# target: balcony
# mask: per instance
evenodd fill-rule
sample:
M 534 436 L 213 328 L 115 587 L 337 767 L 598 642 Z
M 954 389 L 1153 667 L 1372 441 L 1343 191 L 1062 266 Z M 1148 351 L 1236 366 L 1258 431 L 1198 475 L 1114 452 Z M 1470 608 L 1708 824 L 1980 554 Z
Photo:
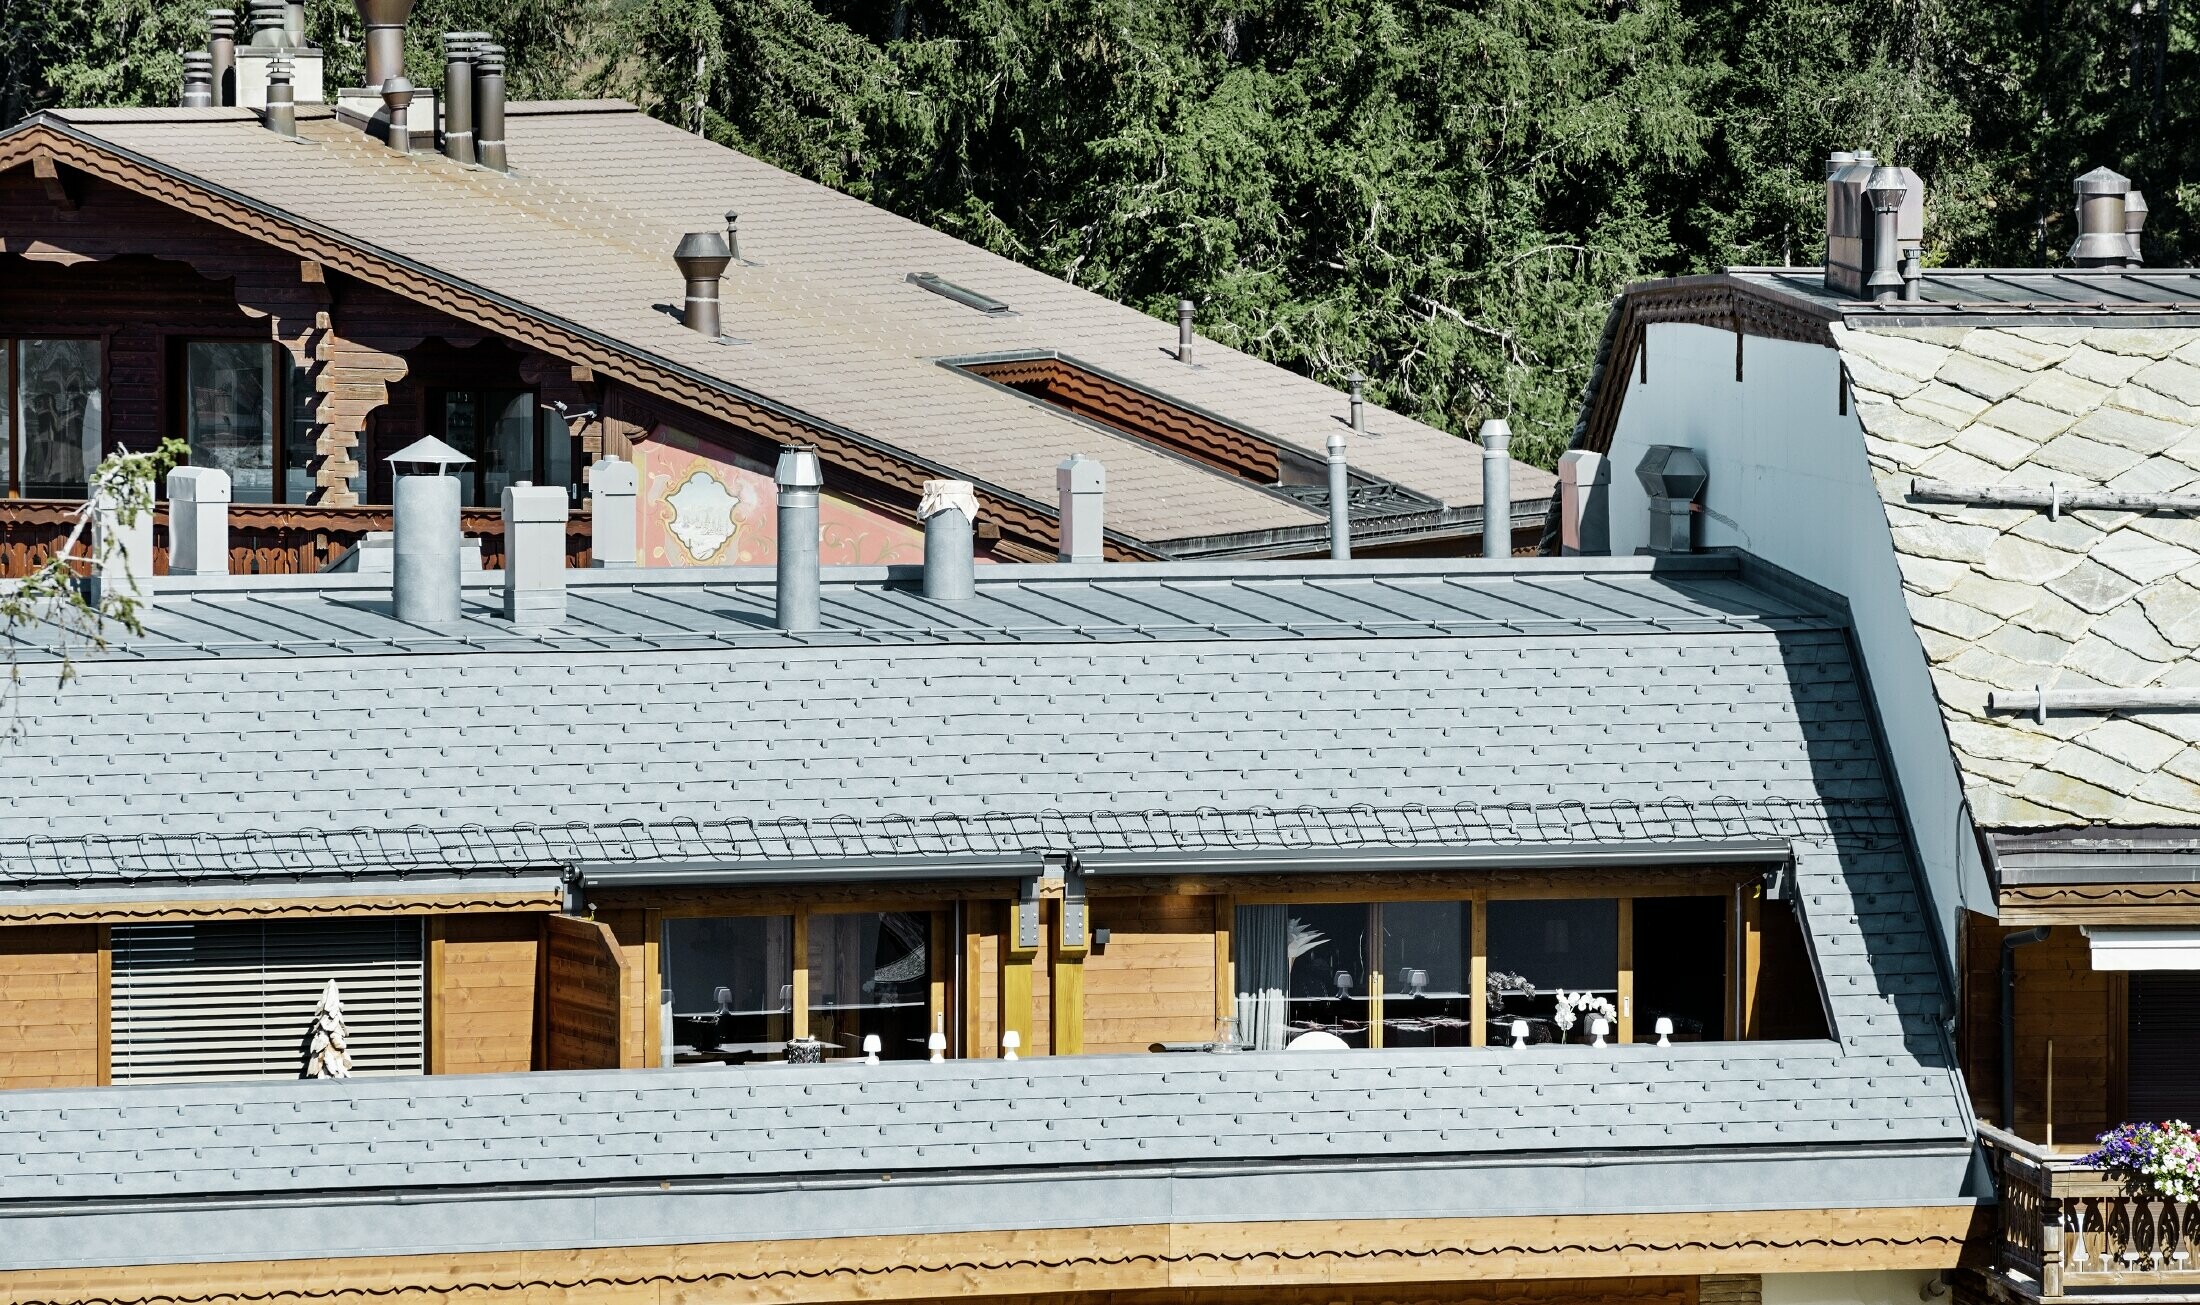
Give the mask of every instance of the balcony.
M 2134 1301 L 2159 1299 L 2200 1300 L 2200 1204 L 2131 1196 L 2118 1181 L 2067 1156 L 2057 1156 L 2008 1132 L 1982 1123 L 1978 1131 L 1992 1167 L 2000 1200 L 1999 1227 L 1991 1245 L 1989 1280 L 2012 1296 L 2037 1300 L 2077 1297 Z

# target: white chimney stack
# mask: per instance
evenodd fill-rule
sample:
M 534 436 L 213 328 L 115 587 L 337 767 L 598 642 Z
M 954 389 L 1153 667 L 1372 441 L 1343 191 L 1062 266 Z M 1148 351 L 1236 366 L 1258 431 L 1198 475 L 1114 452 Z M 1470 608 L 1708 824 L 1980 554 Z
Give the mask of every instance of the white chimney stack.
M 973 598 L 975 591 L 974 526 L 978 508 L 973 484 L 955 480 L 929 480 L 925 482 L 918 513 L 925 530 L 923 589 L 926 598 L 942 602 L 961 602 Z
M 636 502 L 638 491 L 638 472 L 632 464 L 615 457 L 602 457 L 590 465 L 588 473 L 592 568 L 630 568 L 637 565 L 638 551 Z
M 1057 470 L 1059 530 L 1058 559 L 1063 562 L 1096 563 L 1104 561 L 1103 542 L 1103 524 L 1105 473 L 1102 463 L 1075 453 L 1059 464 Z
M 1586 450 L 1570 450 L 1560 458 L 1558 470 L 1560 497 L 1560 539 L 1562 556 L 1607 556 L 1610 552 L 1608 495 L 1609 463 L 1601 454 Z
M 150 509 L 139 511 L 131 522 L 122 522 L 120 500 L 94 480 L 90 488 L 95 546 L 103 560 L 90 579 L 90 600 L 99 605 L 115 598 L 150 597 L 153 577 L 153 514 Z
M 388 457 L 394 471 L 392 597 L 397 619 L 422 626 L 455 624 L 461 616 L 462 537 L 459 482 L 447 472 L 452 468 L 471 464 L 472 459 L 438 439 L 429 436 Z
M 232 493 L 231 479 L 225 471 L 214 467 L 181 466 L 169 471 L 166 484 L 169 507 L 169 573 L 174 576 L 223 575 L 229 572 L 228 539 L 228 516 Z
M 567 610 L 565 582 L 565 534 L 568 517 L 568 498 L 563 488 L 521 482 L 504 488 L 502 499 L 505 547 L 503 615 L 517 626 L 555 625 L 564 621 Z

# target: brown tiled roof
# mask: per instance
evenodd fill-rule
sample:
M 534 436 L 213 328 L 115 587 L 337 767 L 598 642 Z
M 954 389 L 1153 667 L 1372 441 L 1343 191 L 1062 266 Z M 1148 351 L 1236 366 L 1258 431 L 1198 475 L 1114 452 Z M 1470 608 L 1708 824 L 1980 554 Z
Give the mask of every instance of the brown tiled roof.
M 241 110 L 95 110 L 51 114 L 71 132 L 355 246 L 603 338 L 626 351 L 747 394 L 1039 505 L 1053 502 L 1055 463 L 1076 451 L 1101 458 L 1109 468 L 1109 526 L 1138 541 L 1157 542 L 1320 527 L 1319 513 L 1280 494 L 1090 424 L 942 365 L 941 360 L 1053 350 L 1317 459 L 1348 409 L 1343 393 L 1202 338 L 1191 367 L 1174 360 L 1174 326 L 671 127 L 617 102 L 514 105 L 507 128 L 514 175 L 463 169 L 434 156 L 400 157 L 327 117 L 308 118 L 296 143 L 274 135 Z M 1479 459 L 1469 445 L 1431 426 L 1370 406 L 1367 433 L 1350 450 L 1354 466 L 1457 509 L 1479 506 Z M 739 211 L 743 262 L 727 272 L 723 329 L 740 344 L 715 344 L 684 328 L 671 311 L 682 291 L 670 253 L 683 231 L 720 228 L 727 210 Z M 907 282 L 910 272 L 930 272 L 1008 303 L 1009 314 L 984 314 Z M 1548 474 L 1516 464 L 1515 500 L 1544 500 L 1552 490 Z

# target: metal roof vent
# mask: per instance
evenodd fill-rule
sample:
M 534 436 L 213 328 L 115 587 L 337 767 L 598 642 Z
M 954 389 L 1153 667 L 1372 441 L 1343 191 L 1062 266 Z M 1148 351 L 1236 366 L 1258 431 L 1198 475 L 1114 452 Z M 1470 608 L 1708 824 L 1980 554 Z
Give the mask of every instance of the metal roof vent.
M 286 50 L 277 52 L 268 62 L 267 71 L 266 102 L 263 112 L 263 123 L 268 129 L 286 137 L 295 138 L 297 134 L 292 55 Z
M 775 470 L 778 526 L 775 611 L 777 629 L 790 632 L 816 631 L 821 623 L 820 494 L 822 475 L 814 449 L 808 446 L 790 446 L 781 450 Z
M 447 470 L 471 464 L 473 459 L 440 440 L 429 436 L 386 458 L 396 472 L 393 490 L 394 521 L 392 595 L 397 619 L 420 625 L 449 625 L 460 619 L 462 533 L 460 525 L 460 484 Z
M 380 89 L 391 79 L 403 77 L 404 36 L 406 24 L 417 0 L 353 0 L 365 29 L 364 70 L 363 86 Z
M 2125 230 L 2128 244 L 2127 257 L 2127 266 L 2131 268 L 2144 267 L 2142 233 L 2149 214 L 2149 206 L 2142 192 L 2135 189 L 2126 193 L 2125 200 Z
M 179 107 L 188 108 L 214 107 L 215 102 L 213 79 L 213 55 L 204 51 L 193 51 L 182 54 L 183 73 Z
M 683 321 L 686 326 L 714 340 L 721 336 L 720 288 L 722 275 L 732 261 L 733 255 L 724 233 L 717 231 L 687 232 L 675 249 L 674 260 L 686 281 Z
M 1879 232 L 1878 215 L 1869 194 L 1875 176 L 1884 170 L 1899 179 L 1903 189 L 1894 218 L 1892 264 L 1896 269 L 1896 290 L 1900 291 L 1900 268 L 1905 250 L 1921 249 L 1924 236 L 1924 187 L 1916 173 L 1906 168 L 1881 168 L 1871 151 L 1836 151 L 1827 159 L 1827 235 L 1823 283 L 1828 290 L 1860 299 L 1872 295 L 1870 281 L 1880 262 L 1875 246 Z
M 506 50 L 484 33 L 470 33 L 476 40 L 471 64 L 474 72 L 473 100 L 476 160 L 481 167 L 502 173 L 509 171 L 505 137 L 505 117 L 506 97 L 505 70 Z
M 1192 299 L 1181 298 L 1178 305 L 1178 339 L 1176 355 L 1178 361 L 1188 364 L 1193 362 L 1193 330 L 1197 307 Z
M 391 77 L 380 84 L 380 94 L 386 108 L 388 121 L 386 141 L 390 148 L 402 154 L 410 154 L 412 147 L 410 124 L 410 109 L 414 96 L 414 86 L 402 75 Z
M 2076 179 L 2074 186 L 2077 205 L 2078 235 L 2067 255 L 2074 264 L 2083 267 L 2121 267 L 2129 260 L 2130 244 L 2126 228 L 2127 206 L 2126 198 L 2131 188 L 2128 179 L 2105 167 L 2097 167 Z
M 215 104 L 223 106 L 237 104 L 235 67 L 237 26 L 235 11 L 224 8 L 205 10 L 209 25 L 209 53 L 211 57 L 212 85 Z
M 1509 559 L 1511 555 L 1511 509 L 1509 441 L 1512 433 L 1506 419 L 1494 418 L 1483 422 L 1478 430 L 1482 449 L 1482 554 L 1485 559 Z
M 966 602 L 975 596 L 974 531 L 978 505 L 973 484 L 956 480 L 927 480 L 917 513 L 925 528 L 923 590 L 926 597 L 939 602 Z
M 1684 446 L 1651 445 L 1636 469 L 1637 478 L 1650 500 L 1650 530 L 1647 548 L 1651 554 L 1682 554 L 1694 551 L 1693 519 L 1695 502 L 1707 483 L 1707 470 L 1695 451 Z
M 1010 305 L 1006 302 L 946 280 L 936 274 L 928 272 L 913 272 L 906 275 L 907 282 L 930 292 L 989 315 L 1005 315 L 1011 313 Z
M 447 32 L 442 35 L 445 67 L 442 152 L 455 163 L 470 165 L 476 162 L 473 122 L 473 59 L 475 44 L 473 34 L 465 32 Z
M 1330 556 L 1332 560 L 1349 560 L 1351 556 L 1349 512 L 1349 467 L 1347 459 L 1347 437 L 1342 431 L 1333 431 L 1326 440 Z
M 1870 173 L 1865 190 L 1872 212 L 1871 271 L 1865 288 L 1876 302 L 1890 302 L 1900 298 L 1904 289 L 1904 279 L 1900 268 L 1901 246 L 1899 231 L 1901 212 L 1909 187 L 1903 170 L 1888 166 L 1878 166 Z

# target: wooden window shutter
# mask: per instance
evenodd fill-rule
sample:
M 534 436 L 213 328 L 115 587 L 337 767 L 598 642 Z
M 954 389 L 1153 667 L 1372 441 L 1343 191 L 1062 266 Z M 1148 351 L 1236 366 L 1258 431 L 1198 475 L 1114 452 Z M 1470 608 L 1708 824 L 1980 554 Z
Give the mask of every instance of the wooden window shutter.
M 344 1005 L 354 1074 L 416 1074 L 424 1072 L 423 929 L 418 919 L 324 921 L 256 921 L 115 926 L 112 931 L 111 1057 L 113 1083 L 300 1077 L 312 1017 L 326 982 L 336 980 Z

